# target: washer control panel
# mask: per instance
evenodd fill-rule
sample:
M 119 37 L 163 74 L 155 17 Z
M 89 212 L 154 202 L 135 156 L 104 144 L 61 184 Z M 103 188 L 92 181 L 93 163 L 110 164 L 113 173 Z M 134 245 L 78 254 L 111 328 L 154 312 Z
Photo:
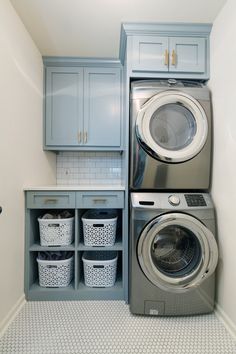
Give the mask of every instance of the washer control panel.
M 206 202 L 203 196 L 204 195 L 198 194 L 185 194 L 185 198 L 188 206 L 190 207 L 194 207 L 207 206 Z
M 170 195 L 168 198 L 169 203 L 174 206 L 178 206 L 180 204 L 180 200 L 179 196 L 175 195 Z

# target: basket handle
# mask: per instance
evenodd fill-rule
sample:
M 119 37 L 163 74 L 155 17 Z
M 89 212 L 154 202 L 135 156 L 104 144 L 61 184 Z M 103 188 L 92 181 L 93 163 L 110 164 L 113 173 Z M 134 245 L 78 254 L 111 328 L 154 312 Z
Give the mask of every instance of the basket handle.
M 45 267 L 50 268 L 57 268 L 57 265 L 48 265 Z
M 93 268 L 104 268 L 104 265 L 93 265 Z
M 104 224 L 93 224 L 93 227 L 104 227 Z
M 60 227 L 60 224 L 48 224 L 48 227 Z

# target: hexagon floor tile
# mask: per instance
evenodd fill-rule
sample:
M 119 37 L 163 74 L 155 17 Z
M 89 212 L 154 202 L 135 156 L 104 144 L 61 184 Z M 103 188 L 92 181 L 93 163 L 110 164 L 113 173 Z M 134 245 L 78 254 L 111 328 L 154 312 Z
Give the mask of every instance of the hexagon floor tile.
M 0 340 L 0 353 L 35 354 L 35 353 L 52 354 L 155 354 L 236 354 L 236 343 L 214 314 L 188 317 L 169 317 L 161 318 L 130 315 L 129 307 L 120 301 L 69 301 L 67 302 L 28 302 L 21 311 Z

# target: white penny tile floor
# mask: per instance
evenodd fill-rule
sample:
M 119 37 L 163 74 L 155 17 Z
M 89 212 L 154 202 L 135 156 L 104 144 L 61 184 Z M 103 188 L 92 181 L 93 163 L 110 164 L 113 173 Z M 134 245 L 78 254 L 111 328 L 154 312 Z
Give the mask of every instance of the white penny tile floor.
M 224 327 L 214 314 L 188 317 L 168 317 L 164 318 L 136 316 L 130 314 L 129 307 L 120 301 L 86 301 L 76 302 L 69 301 L 67 302 L 28 302 L 21 311 L 0 340 L 0 353 L 35 354 L 35 353 L 52 354 L 69 353 L 88 354 L 160 354 L 236 354 L 236 343 L 228 333 Z

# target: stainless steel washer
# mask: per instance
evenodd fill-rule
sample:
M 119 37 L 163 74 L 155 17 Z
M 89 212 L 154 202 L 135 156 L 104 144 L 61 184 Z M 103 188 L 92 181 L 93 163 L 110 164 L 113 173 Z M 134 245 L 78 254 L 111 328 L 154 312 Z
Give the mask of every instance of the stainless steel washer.
M 131 86 L 130 139 L 130 189 L 135 190 L 151 190 L 156 189 L 181 190 L 195 189 L 208 190 L 210 182 L 211 154 L 211 102 L 208 88 L 204 84 L 184 81 L 170 80 L 166 81 L 141 81 L 133 82 Z
M 130 256 L 130 309 L 132 313 L 152 315 L 186 315 L 213 312 L 215 293 L 215 270 L 218 260 L 218 249 L 215 237 L 215 219 L 213 205 L 209 194 L 189 193 L 176 193 L 172 194 L 166 193 L 131 193 Z

